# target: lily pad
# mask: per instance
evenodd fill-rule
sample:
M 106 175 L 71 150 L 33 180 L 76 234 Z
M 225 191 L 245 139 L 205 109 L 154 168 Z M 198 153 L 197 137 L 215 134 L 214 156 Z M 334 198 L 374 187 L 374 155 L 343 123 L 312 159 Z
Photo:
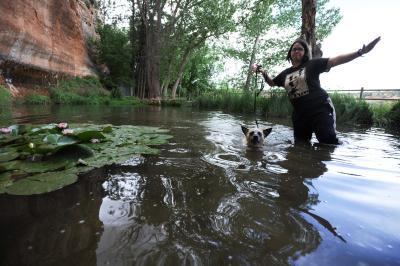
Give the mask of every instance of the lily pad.
M 19 157 L 19 153 L 18 152 L 15 148 L 5 149 L 0 148 L 0 162 L 4 162 L 11 161 Z
M 0 136 L 0 192 L 18 195 L 25 195 L 45 193 L 58 189 L 63 186 L 73 183 L 77 180 L 77 175 L 107 165 L 124 163 L 128 160 L 144 154 L 158 154 L 159 150 L 149 146 L 165 144 L 172 136 L 166 134 L 167 130 L 151 127 L 142 127 L 129 125 L 123 126 L 83 124 L 69 125 L 68 131 L 62 129 L 56 124 L 29 126 L 22 126 L 16 125 L 11 127 L 14 135 L 9 134 Z
M 50 192 L 59 189 L 76 182 L 78 178 L 76 174 L 59 171 L 60 172 L 51 172 L 34 175 L 30 176 L 26 178 L 13 183 L 12 185 L 4 188 L 5 192 L 9 194 L 16 195 L 27 195 L 40 194 Z

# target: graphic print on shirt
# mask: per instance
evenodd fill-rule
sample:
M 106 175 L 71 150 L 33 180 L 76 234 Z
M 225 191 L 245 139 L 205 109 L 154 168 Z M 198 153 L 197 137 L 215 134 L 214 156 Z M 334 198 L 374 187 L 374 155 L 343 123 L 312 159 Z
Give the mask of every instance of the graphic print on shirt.
M 309 90 L 306 81 L 305 68 L 300 68 L 300 69 L 287 75 L 286 76 L 285 82 L 284 86 L 287 92 L 290 99 L 295 99 L 308 94 Z

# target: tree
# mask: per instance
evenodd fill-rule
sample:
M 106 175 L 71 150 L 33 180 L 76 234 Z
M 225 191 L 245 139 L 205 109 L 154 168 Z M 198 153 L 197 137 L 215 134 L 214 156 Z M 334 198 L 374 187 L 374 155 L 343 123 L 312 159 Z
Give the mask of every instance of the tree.
M 171 96 L 175 98 L 177 88 L 182 79 L 185 68 L 192 54 L 198 49 L 204 46 L 207 39 L 220 36 L 226 32 L 234 29 L 231 18 L 235 10 L 235 5 L 229 0 L 216 1 L 212 0 L 178 0 L 169 2 L 160 0 L 147 1 L 141 0 L 132 1 L 132 6 L 131 33 L 131 43 L 136 43 L 134 68 L 137 86 L 140 92 L 147 91 L 147 93 L 141 93 L 142 97 L 159 98 L 173 80 Z
M 301 17 L 302 13 L 302 9 L 301 2 L 294 0 L 273 0 L 265 1 L 253 0 L 251 1 L 247 0 L 240 3 L 240 7 L 242 11 L 242 16 L 239 16 L 237 23 L 237 29 L 239 33 L 235 46 L 229 46 L 225 48 L 227 57 L 232 57 L 242 62 L 245 67 L 242 70 L 243 75 L 247 78 L 243 88 L 246 90 L 250 89 L 252 81 L 252 73 L 250 70 L 251 65 L 256 61 L 269 68 L 282 64 L 286 55 L 289 46 L 293 40 L 300 36 L 302 21 Z M 321 40 L 327 36 L 340 19 L 339 11 L 334 8 L 327 9 L 325 6 L 328 0 L 316 0 L 319 7 L 316 22 L 316 39 Z M 243 80 L 241 76 L 239 79 Z

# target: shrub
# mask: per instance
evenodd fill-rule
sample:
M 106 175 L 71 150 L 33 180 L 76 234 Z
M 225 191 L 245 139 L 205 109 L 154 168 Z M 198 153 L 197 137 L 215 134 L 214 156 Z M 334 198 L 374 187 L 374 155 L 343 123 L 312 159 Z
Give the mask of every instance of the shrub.
M 388 115 L 388 125 L 393 128 L 398 129 L 400 128 L 400 101 L 397 101 L 393 106 L 389 112 Z
M 50 89 L 50 94 L 51 98 L 55 103 L 60 104 L 98 104 L 104 102 L 104 97 L 109 96 L 110 93 L 103 88 L 99 80 L 96 77 L 88 76 L 83 78 L 77 77 L 72 79 L 66 80 L 61 81 L 58 85 Z

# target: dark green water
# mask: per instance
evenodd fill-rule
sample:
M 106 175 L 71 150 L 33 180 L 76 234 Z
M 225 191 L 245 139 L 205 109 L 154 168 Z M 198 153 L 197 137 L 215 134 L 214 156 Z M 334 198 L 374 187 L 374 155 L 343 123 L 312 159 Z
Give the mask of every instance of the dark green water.
M 254 117 L 187 109 L 86 107 L 57 107 L 20 108 L 0 113 L 0 126 L 16 123 L 84 122 L 158 126 L 169 130 L 174 137 L 168 145 L 161 146 L 161 155 L 131 160 L 122 165 L 98 169 L 82 176 L 77 183 L 55 192 L 39 196 L 20 196 L 0 195 L 0 265 L 400 265 L 400 138 L 377 128 L 363 130 L 355 128 L 340 130 L 339 136 L 344 143 L 337 147 L 302 147 L 293 145 L 291 123 L 275 121 L 259 121 L 262 125 L 274 127 L 261 151 L 247 150 L 242 141 L 241 124 L 254 126 Z

